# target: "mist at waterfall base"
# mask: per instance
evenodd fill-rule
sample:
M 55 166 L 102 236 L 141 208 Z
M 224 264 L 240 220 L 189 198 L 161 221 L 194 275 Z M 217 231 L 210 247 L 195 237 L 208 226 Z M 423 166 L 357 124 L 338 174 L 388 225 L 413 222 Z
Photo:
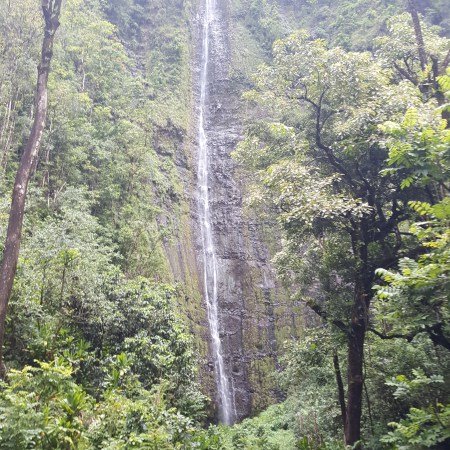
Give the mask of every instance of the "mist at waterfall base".
M 208 107 L 207 94 L 209 65 L 211 44 L 212 25 L 215 19 L 215 0 L 204 0 L 204 11 L 202 21 L 202 39 L 199 112 L 198 125 L 198 187 L 199 217 L 202 249 L 204 281 L 204 293 L 207 309 L 207 314 L 211 338 L 211 347 L 214 364 L 214 372 L 218 396 L 219 420 L 226 425 L 231 424 L 235 421 L 236 415 L 234 409 L 234 397 L 231 385 L 227 376 L 223 353 L 223 348 L 220 336 L 220 318 L 218 300 L 218 262 L 213 240 L 209 193 L 209 164 L 210 152 L 207 132 L 205 128 L 205 118 Z

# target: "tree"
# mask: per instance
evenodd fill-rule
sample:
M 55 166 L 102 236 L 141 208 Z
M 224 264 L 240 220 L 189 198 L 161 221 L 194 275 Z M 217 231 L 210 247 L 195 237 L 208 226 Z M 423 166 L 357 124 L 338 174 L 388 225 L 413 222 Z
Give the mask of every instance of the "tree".
M 438 35 L 433 27 L 421 21 L 416 11 L 412 18 L 407 12 L 391 18 L 387 21 L 388 33 L 375 39 L 377 56 L 383 65 L 391 70 L 396 81 L 406 80 L 417 86 L 426 98 L 436 98 L 441 105 L 445 101 L 439 89 L 438 80 L 445 72 L 450 60 L 450 56 L 447 39 Z
M 302 286 L 298 295 L 325 321 L 335 325 L 347 338 L 347 388 L 344 423 L 346 444 L 353 445 L 361 440 L 364 342 L 371 320 L 370 310 L 374 294 L 373 287 L 377 268 L 389 268 L 397 262 L 402 252 L 416 252 L 416 247 L 401 223 L 411 216 L 407 201 L 426 195 L 422 186 L 400 188 L 403 178 L 393 171 L 380 174 L 386 167 L 387 151 L 379 125 L 394 117 L 403 117 L 409 106 L 423 103 L 419 86 L 409 81 L 396 83 L 392 70 L 387 70 L 369 54 L 347 52 L 339 48 L 328 49 L 323 40 L 311 41 L 305 33 L 300 32 L 275 43 L 273 64 L 262 68 L 256 76 L 256 88 L 246 96 L 261 106 L 264 113 L 274 119 L 272 123 L 263 122 L 249 128 L 246 138 L 236 153 L 236 157 L 256 172 L 260 188 L 255 196 L 273 204 L 287 238 L 277 260 L 282 273 L 296 286 Z
M 442 108 L 437 109 L 426 103 L 417 108 L 410 108 L 400 122 L 390 121 L 380 126 L 386 137 L 386 145 L 389 150 L 388 167 L 385 172 L 396 173 L 402 178 L 401 187 L 419 186 L 426 189 L 427 201 L 410 201 L 409 206 L 416 214 L 417 220 L 408 227 L 411 235 L 416 237 L 421 247 L 420 255 L 416 258 L 402 258 L 399 263 L 399 271 L 379 269 L 378 274 L 386 284 L 376 286 L 378 300 L 376 304 L 377 319 L 383 332 L 376 331 L 378 335 L 385 339 L 398 337 L 412 340 L 418 333 L 426 333 L 433 343 L 450 350 L 450 340 L 448 299 L 450 260 L 449 236 L 450 224 L 450 204 L 448 194 L 449 190 L 450 160 L 449 155 L 450 131 L 447 127 L 447 121 L 442 118 Z M 447 98 L 449 93 L 448 75 L 439 77 L 442 98 Z
M 425 48 L 425 45 L 422 33 L 422 30 L 418 13 L 415 0 L 408 0 L 408 9 L 411 15 L 413 23 L 414 31 L 416 39 L 417 46 L 419 58 L 422 71 L 424 71 L 426 67 L 427 63 L 427 56 Z
M 17 134 L 17 127 L 21 121 L 20 112 L 26 108 L 28 112 L 33 100 L 35 80 L 35 64 L 39 51 L 39 40 L 41 29 L 40 10 L 36 1 L 23 0 L 19 2 L 3 2 L 0 6 L 0 27 L 2 31 L 0 39 L 0 97 L 0 170 L 2 174 L 6 172 L 11 154 L 20 144 Z
M 448 294 L 450 286 L 449 278 L 450 266 L 450 247 L 449 243 L 450 203 L 447 199 L 433 206 L 424 202 L 411 202 L 411 206 L 426 220 L 413 225 L 410 230 L 419 240 L 426 250 L 418 259 L 404 258 L 399 261 L 399 271 L 379 269 L 378 274 L 386 284 L 376 286 L 378 297 L 376 305 L 377 321 L 383 332 L 375 331 L 382 339 L 397 338 L 403 338 L 410 341 L 420 333 L 426 333 L 434 344 L 450 350 L 450 312 L 448 306 Z
M 6 239 L 1 266 L 0 283 L 0 378 L 5 378 L 6 370 L 3 360 L 3 346 L 7 308 L 13 285 L 18 260 L 27 190 L 32 170 L 39 151 L 45 126 L 48 102 L 48 92 L 47 88 L 55 34 L 59 26 L 59 20 L 62 0 L 42 0 L 42 7 L 45 24 L 40 63 L 38 67 L 38 76 L 35 97 L 35 107 L 34 120 L 28 141 L 23 153 L 16 176 L 14 186 Z
M 404 258 L 399 263 L 400 271 L 379 269 L 379 275 L 386 284 L 382 286 L 375 286 L 378 293 L 378 317 L 383 317 L 384 334 L 377 332 L 382 338 L 401 337 L 411 340 L 419 333 L 426 333 L 435 344 L 450 350 L 448 298 L 449 280 L 449 225 L 450 219 L 449 190 L 450 161 L 449 154 L 450 131 L 443 115 L 448 106 L 435 108 L 435 104 L 424 103 L 417 108 L 409 108 L 401 121 L 389 121 L 379 126 L 385 135 L 385 143 L 389 151 L 388 163 L 389 167 L 384 172 L 396 173 L 402 178 L 401 189 L 417 185 L 426 190 L 426 201 L 412 201 L 408 204 L 420 219 L 410 226 L 410 234 L 416 237 L 422 249 L 418 259 Z M 439 99 L 448 99 L 450 91 L 449 75 L 441 75 L 437 80 L 439 84 Z M 388 325 L 390 333 L 385 332 Z

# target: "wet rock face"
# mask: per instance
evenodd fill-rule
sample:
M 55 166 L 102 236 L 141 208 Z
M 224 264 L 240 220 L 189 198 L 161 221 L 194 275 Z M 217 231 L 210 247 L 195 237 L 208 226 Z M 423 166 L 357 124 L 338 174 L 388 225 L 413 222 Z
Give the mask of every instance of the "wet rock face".
M 230 155 L 242 135 L 240 94 L 229 77 L 231 52 L 228 32 L 229 24 L 225 0 L 216 0 L 216 18 L 211 28 L 211 47 L 208 78 L 207 95 L 206 131 L 209 144 L 210 204 L 213 235 L 218 263 L 218 299 L 220 323 L 220 333 L 226 370 L 234 398 L 236 420 L 240 420 L 271 401 L 279 398 L 279 393 L 268 384 L 269 374 L 279 367 L 277 329 L 288 328 L 291 335 L 292 309 L 280 300 L 285 297 L 276 284 L 273 270 L 269 262 L 270 256 L 261 234 L 261 227 L 255 220 L 251 221 L 243 215 L 241 189 L 236 174 L 236 165 Z M 199 19 L 196 34 L 195 70 L 196 96 L 198 100 L 201 53 L 201 22 Z M 198 218 L 194 214 L 193 225 L 199 274 L 203 272 L 203 265 Z M 198 147 L 194 141 L 191 149 L 197 153 Z M 191 207 L 199 208 L 194 199 Z
M 248 370 L 243 344 L 243 318 L 245 314 L 245 307 L 242 278 L 245 267 L 246 254 L 242 232 L 243 221 L 241 211 L 242 200 L 239 189 L 233 177 L 234 167 L 230 154 L 239 138 L 240 130 L 235 120 L 238 112 L 238 103 L 229 93 L 228 85 L 229 49 L 225 11 L 221 7 L 221 2 L 217 2 L 215 14 L 216 19 L 211 25 L 208 81 L 206 102 L 207 106 L 205 126 L 208 142 L 209 164 L 209 190 L 212 228 L 218 266 L 218 300 L 220 329 L 219 334 L 221 339 L 226 373 L 232 393 L 232 398 L 235 414 L 234 420 L 239 420 L 251 413 L 251 390 L 248 379 Z M 203 261 L 199 250 L 199 270 L 203 270 Z M 197 61 L 201 61 L 201 49 L 197 49 Z

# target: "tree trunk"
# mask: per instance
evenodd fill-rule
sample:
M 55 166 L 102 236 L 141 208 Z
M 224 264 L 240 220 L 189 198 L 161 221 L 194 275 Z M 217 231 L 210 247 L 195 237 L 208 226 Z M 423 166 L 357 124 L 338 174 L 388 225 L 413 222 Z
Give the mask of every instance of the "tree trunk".
M 343 424 L 344 432 L 345 436 L 345 430 L 347 425 L 347 421 L 346 416 L 347 416 L 345 399 L 345 393 L 340 366 L 338 354 L 336 349 L 333 354 L 333 362 L 335 374 L 338 390 L 338 398 L 341 411 L 341 416 Z
M 5 116 L 3 122 L 2 120 L 2 125 L 0 135 L 0 144 L 4 143 L 3 142 L 3 137 L 5 132 L 9 127 L 9 122 L 13 108 L 14 102 L 13 98 L 11 98 L 8 104 L 8 106 L 5 112 Z
M 420 63 L 422 70 L 425 70 L 427 63 L 427 58 L 420 21 L 416 5 L 414 0 L 408 0 L 408 9 L 411 15 L 417 44 Z
M 361 440 L 361 424 L 363 391 L 364 377 L 363 373 L 364 355 L 364 345 L 368 319 L 368 313 L 371 295 L 371 285 L 373 277 L 369 268 L 368 261 L 367 230 L 367 223 L 363 222 L 360 231 L 360 236 L 358 239 L 352 238 L 353 246 L 353 251 L 358 254 L 361 265 L 356 280 L 351 318 L 350 331 L 348 335 L 348 362 L 347 375 L 348 379 L 347 394 L 347 402 L 345 436 L 345 444 L 353 446 Z M 360 448 L 359 444 L 356 448 Z
M 15 180 L 14 185 L 6 239 L 1 266 L 0 281 L 0 378 L 5 378 L 6 370 L 3 359 L 3 350 L 7 308 L 13 285 L 18 260 L 26 196 L 33 165 L 37 158 L 45 126 L 48 102 L 48 79 L 53 51 L 53 45 L 55 33 L 58 27 L 62 0 L 42 0 L 42 8 L 45 21 L 44 35 L 40 63 L 38 67 L 38 74 L 35 98 L 35 107 L 34 120 L 28 141 L 21 159 Z
M 361 440 L 361 423 L 362 407 L 363 385 L 363 355 L 365 335 L 365 324 L 358 318 L 356 321 L 352 322 L 351 333 L 348 339 L 348 376 L 346 420 L 345 433 L 345 441 L 346 445 L 353 445 Z

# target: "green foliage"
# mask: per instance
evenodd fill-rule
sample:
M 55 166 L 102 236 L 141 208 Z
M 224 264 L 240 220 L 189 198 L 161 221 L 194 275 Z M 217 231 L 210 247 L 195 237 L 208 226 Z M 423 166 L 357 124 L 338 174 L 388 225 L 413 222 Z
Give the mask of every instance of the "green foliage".
M 197 355 L 192 338 L 179 313 L 183 287 L 173 286 L 164 247 L 172 239 L 180 239 L 178 224 L 189 209 L 179 167 L 189 170 L 190 161 L 183 149 L 190 123 L 192 71 L 190 61 L 197 3 L 177 0 L 66 0 L 51 70 L 48 125 L 28 198 L 24 238 L 7 324 L 6 360 L 10 369 L 8 380 L 0 385 L 0 447 L 7 449 L 253 449 L 341 449 L 341 421 L 332 356 L 338 355 L 344 380 L 346 375 L 345 340 L 330 327 L 309 319 L 313 326 L 297 341 L 288 343 L 283 373 L 275 376 L 287 400 L 236 426 L 203 428 L 206 400 L 197 383 Z M 303 1 L 234 0 L 227 10 L 234 53 L 229 76 L 241 87 L 252 67 L 273 54 L 273 63 L 260 68 L 246 99 L 257 104 L 259 121 L 250 125 L 234 156 L 251 171 L 251 205 L 271 220 L 275 212 L 283 231 L 282 247 L 275 260 L 280 275 L 296 299 L 326 310 L 327 319 L 348 327 L 355 282 L 361 263 L 349 229 L 369 222 L 368 235 L 379 234 L 398 209 L 403 212 L 394 231 L 367 246 L 371 274 L 384 261 L 407 255 L 395 266 L 380 266 L 376 303 L 367 321 L 384 335 L 404 335 L 408 341 L 370 338 L 365 350 L 365 405 L 363 429 L 368 448 L 431 448 L 448 439 L 448 357 L 442 348 L 431 345 L 448 342 L 449 213 L 448 192 L 449 132 L 441 113 L 448 112 L 449 73 L 434 74 L 433 61 L 443 62 L 449 44 L 434 27 L 422 24 L 429 64 L 423 72 L 419 66 L 415 37 L 409 16 L 390 17 L 404 2 L 307 0 Z M 42 29 L 38 1 L 20 0 L 0 4 L 0 239 L 4 233 L 12 179 L 30 126 L 37 57 Z M 449 16 L 439 2 L 420 1 L 421 12 L 434 23 L 446 24 Z M 289 33 L 300 25 L 309 29 L 313 39 L 305 32 Z M 374 48 L 375 54 L 347 51 Z M 387 34 L 374 40 L 386 25 Z M 322 116 L 316 122 L 319 102 Z
M 0 415 L 2 422 L 0 429 L 0 442 L 3 449 L 24 449 L 28 448 L 51 449 L 75 449 L 83 446 L 82 430 L 86 425 L 85 411 L 92 407 L 93 399 L 78 385 L 72 379 L 73 368 L 63 358 L 58 358 L 49 363 L 40 362 L 38 367 L 27 366 L 20 371 L 10 371 L 8 383 L 2 383 L 0 394 Z
M 444 95 L 445 99 L 450 99 L 450 69 L 447 68 L 445 73 L 439 76 L 438 79 L 439 87 L 442 92 Z M 448 104 L 444 107 L 448 109 Z
M 255 205 L 270 217 L 276 216 L 283 231 L 282 249 L 274 259 L 279 273 L 293 292 L 294 299 L 304 301 L 329 325 L 347 333 L 362 315 L 364 326 L 375 330 L 384 340 L 371 340 L 365 354 L 363 435 L 369 449 L 382 449 L 380 439 L 387 431 L 387 423 L 405 421 L 410 407 L 428 415 L 432 397 L 443 404 L 449 393 L 443 388 L 431 389 L 436 385 L 445 385 L 448 356 L 441 348 L 433 349 L 431 342 L 448 348 L 448 200 L 448 130 L 442 116 L 446 79 L 441 77 L 440 85 L 433 84 L 433 73 L 417 69 L 417 47 L 411 22 L 401 16 L 390 21 L 387 35 L 377 40 L 378 52 L 374 55 L 330 47 L 324 40 L 310 38 L 307 32 L 301 31 L 274 43 L 272 64 L 262 66 L 255 76 L 253 89 L 244 96 L 264 119 L 250 125 L 234 156 L 251 174 L 250 205 Z M 328 337 L 310 336 L 290 349 L 283 377 L 288 394 L 287 407 L 297 413 L 302 421 L 288 424 L 304 447 L 324 445 L 339 436 L 342 420 L 339 409 L 332 355 L 346 345 L 327 329 Z M 448 40 L 438 36 L 434 28 L 423 26 L 429 59 L 443 61 Z M 389 380 L 388 390 L 396 399 L 386 398 L 386 379 L 405 380 L 415 376 L 416 393 L 401 399 Z M 374 309 L 369 311 L 373 294 L 371 289 L 378 274 L 388 286 L 379 287 Z M 356 300 L 361 284 L 368 286 L 364 304 L 358 305 Z M 406 58 L 411 74 L 402 77 L 397 65 Z M 417 436 L 426 431 L 426 422 L 416 425 Z M 347 372 L 347 360 L 340 355 L 342 373 Z M 421 254 L 417 261 L 401 256 Z M 392 340 L 400 337 L 407 338 L 403 343 Z M 400 273 L 391 267 L 398 262 Z M 418 214 L 421 221 L 411 226 Z
M 389 152 L 389 167 L 382 173 L 397 173 L 403 177 L 401 188 L 407 188 L 414 184 L 426 185 L 430 183 L 446 183 L 450 174 L 449 163 L 449 152 L 450 134 L 446 122 L 441 116 L 441 111 L 434 105 L 425 104 L 419 109 L 409 109 L 400 123 L 391 121 L 380 125 L 380 130 L 388 136 L 385 142 Z
M 399 181 L 393 176 L 380 178 L 379 171 L 383 169 L 386 155 L 380 142 L 378 126 L 384 119 L 402 115 L 411 102 L 419 102 L 419 92 L 415 87 L 390 84 L 385 72 L 368 53 L 347 52 L 339 48 L 328 48 L 323 40 L 310 40 L 305 32 L 299 32 L 274 44 L 274 63 L 270 66 L 262 66 L 255 79 L 256 88 L 245 96 L 265 108 L 274 120 L 250 128 L 248 134 L 235 153 L 236 158 L 254 171 L 257 184 L 253 192 L 254 201 L 273 204 L 278 212 L 277 217 L 286 233 L 283 249 L 276 258 L 281 272 L 298 281 L 304 277 L 310 266 L 316 272 L 302 293 L 303 298 L 313 297 L 307 288 L 313 283 L 320 283 L 328 311 L 338 312 L 336 318 L 343 316 L 337 311 L 345 309 L 352 286 L 356 265 L 356 252 L 347 231 L 356 224 L 377 228 L 375 222 L 380 211 L 388 210 Z M 379 245 L 375 242 L 370 247 L 369 258 L 375 260 L 382 257 Z M 370 186 L 370 193 L 359 187 L 359 183 Z M 332 253 L 337 251 L 337 241 L 340 245 L 338 256 L 333 259 Z M 302 245 L 302 241 L 307 235 L 309 246 Z M 342 292 L 337 299 L 335 294 L 339 286 Z M 298 255 L 314 258 L 305 260 Z M 343 258 L 350 266 L 341 264 Z M 379 220 L 386 220 L 382 213 Z
M 241 423 L 231 428 L 219 427 L 218 430 L 219 434 L 223 440 L 223 449 L 268 450 L 284 450 L 295 449 L 295 437 L 288 424 L 292 421 L 289 410 L 285 404 L 271 406 L 257 417 L 245 420 Z
M 64 5 L 49 84 L 50 98 L 48 127 L 33 185 L 38 187 L 42 211 L 51 206 L 66 189 L 84 187 L 91 194 L 93 214 L 105 228 L 108 236 L 118 247 L 122 269 L 129 277 L 137 276 L 162 277 L 166 282 L 169 277 L 161 242 L 169 232 L 176 233 L 171 220 L 182 213 L 184 194 L 181 180 L 174 161 L 184 158 L 181 139 L 188 125 L 187 111 L 190 104 L 188 89 L 190 85 L 187 34 L 183 31 L 188 25 L 185 19 L 190 13 L 189 6 L 176 2 L 129 2 L 130 10 L 122 9 L 122 2 L 71 0 Z M 6 197 L 24 138 L 30 125 L 29 111 L 31 107 L 37 55 L 41 30 L 39 9 L 26 2 L 19 7 L 16 1 L 0 9 L 3 35 L 10 45 L 2 51 L 1 64 L 9 64 L 2 73 L 0 105 L 0 143 L 2 169 L 5 173 L 0 190 Z M 158 29 L 149 28 L 142 22 L 142 13 L 152 17 Z M 20 47 L 23 63 L 9 53 Z M 128 34 L 132 23 L 141 31 L 132 37 Z M 173 58 L 171 47 L 176 41 L 179 55 Z M 167 215 L 166 226 L 161 226 L 160 215 Z M 108 20 L 110 16 L 116 19 L 116 26 Z M 13 80 L 17 80 L 18 85 L 9 87 Z M 169 29 L 167 36 L 162 33 L 163 28 Z M 155 63 L 155 59 L 164 60 L 164 64 Z
M 372 47 L 374 38 L 382 32 L 386 20 L 403 8 L 403 3 L 395 1 L 343 0 L 336 2 L 325 0 L 304 0 L 298 1 L 289 0 L 282 2 L 288 6 L 290 15 L 296 18 L 295 28 L 306 28 L 312 32 L 315 38 L 325 39 L 333 45 L 341 46 L 347 49 L 358 50 L 365 50 Z
M 440 115 L 443 108 L 436 110 L 427 105 L 418 110 L 409 110 L 401 123 L 388 123 L 383 130 L 388 134 L 389 163 L 403 178 L 401 187 L 405 189 L 415 185 L 427 186 L 431 203 L 420 201 L 412 201 L 408 204 L 420 217 L 420 221 L 409 226 L 410 233 L 416 237 L 423 249 L 416 259 L 404 258 L 399 261 L 399 271 L 379 269 L 378 274 L 386 284 L 375 286 L 377 293 L 376 311 L 378 324 L 388 333 L 406 336 L 410 339 L 420 333 L 426 333 L 435 345 L 449 348 L 449 314 L 448 303 L 450 258 L 449 249 L 450 212 L 448 197 L 442 195 L 448 182 L 448 130 Z M 394 429 L 381 439 L 395 449 L 415 449 L 436 448 L 449 442 L 449 406 L 441 403 L 442 399 L 448 399 L 448 393 L 445 387 L 449 380 L 438 373 L 428 375 L 420 370 L 413 369 L 411 379 L 403 375 L 398 375 L 387 382 L 388 386 L 396 387 L 393 396 L 413 405 L 403 419 L 388 424 Z M 448 91 L 445 82 L 440 81 L 440 87 L 444 94 Z M 442 361 L 447 361 L 447 354 Z
M 6 170 L 11 164 L 15 165 L 15 160 L 13 156 L 23 146 L 24 135 L 20 132 L 31 125 L 31 118 L 29 112 L 33 103 L 36 67 L 39 51 L 39 38 L 41 30 L 42 20 L 39 5 L 34 0 L 24 0 L 20 2 L 3 2 L 0 6 L 0 29 L 2 30 L 0 38 L 0 139 L 0 179 L 2 184 L 12 176 Z
M 27 366 L 20 371 L 10 371 L 8 382 L 2 384 L 0 394 L 0 441 L 2 448 L 18 450 L 29 448 L 42 449 L 95 449 L 144 448 L 157 450 L 161 449 L 188 448 L 209 448 L 209 442 L 214 443 L 217 439 L 214 434 L 200 431 L 196 428 L 192 420 L 183 415 L 175 408 L 169 406 L 165 396 L 164 385 L 156 386 L 151 390 L 145 390 L 132 373 L 125 355 L 118 355 L 110 376 L 112 380 L 120 381 L 120 387 L 113 381 L 107 384 L 98 401 L 86 393 L 85 389 L 74 381 L 74 369 L 68 361 L 60 357 L 49 363 L 39 362 L 37 367 Z
M 401 1 L 379 0 L 341 0 L 337 1 L 323 0 L 283 0 L 282 4 L 287 11 L 284 15 L 288 18 L 295 17 L 295 28 L 306 28 L 313 33 L 315 38 L 325 39 L 333 45 L 341 46 L 350 50 L 365 50 L 373 48 L 374 40 L 385 32 L 387 22 L 394 16 L 405 11 L 405 3 Z M 449 13 L 442 0 L 421 0 L 416 2 L 420 13 L 426 18 L 428 23 L 441 26 L 443 33 L 448 35 L 450 28 Z M 405 40 L 405 42 L 411 43 L 415 40 Z
M 415 235 L 425 248 L 424 253 L 416 260 L 409 258 L 402 258 L 399 263 L 399 272 L 382 269 L 378 269 L 378 274 L 386 284 L 376 286 L 378 297 L 376 309 L 380 321 L 394 332 L 413 335 L 420 332 L 429 332 L 432 338 L 447 340 L 450 335 L 448 302 L 450 257 L 449 248 L 449 225 L 450 213 L 448 197 L 441 202 L 432 206 L 428 203 L 418 202 L 412 202 L 411 206 L 423 217 L 429 219 L 415 224 L 410 227 L 410 231 Z
M 307 437 L 304 437 L 298 441 L 296 445 L 296 449 L 303 450 L 340 450 L 345 448 L 344 444 L 338 441 L 334 441 L 321 444 L 316 444 L 310 441 Z
M 394 430 L 389 432 L 386 436 L 382 438 L 383 442 L 391 444 L 391 448 L 402 450 L 411 449 L 416 450 L 431 448 L 436 448 L 440 444 L 444 444 L 450 442 L 450 405 L 443 405 L 439 404 L 436 406 L 431 406 L 425 409 L 412 408 L 405 418 L 398 423 L 389 423 Z
M 323 328 L 314 328 L 309 330 L 296 342 L 289 344 L 285 360 L 286 368 L 282 375 L 282 384 L 289 395 L 286 404 L 292 412 L 291 427 L 295 431 L 295 436 L 310 446 L 301 448 L 320 448 L 328 441 L 330 436 L 338 436 L 342 421 L 340 414 L 335 378 L 335 370 L 333 364 L 333 355 L 336 351 L 340 361 L 346 361 L 343 353 L 338 351 L 338 343 L 342 341 L 341 336 Z
M 241 9 L 235 13 L 240 15 L 245 14 L 246 23 L 245 24 L 255 38 L 266 51 L 269 51 L 273 42 L 282 32 L 282 28 L 279 8 L 276 3 L 269 0 L 252 0 L 246 4 L 240 4 Z
M 76 209 L 70 209 L 70 214 L 60 216 L 59 221 L 46 223 L 51 225 L 48 232 L 35 234 L 37 244 L 27 246 L 31 253 L 25 253 L 26 261 L 19 276 L 10 316 L 9 349 L 16 362 L 32 363 L 32 358 L 49 358 L 62 353 L 83 366 L 77 377 L 93 389 L 102 385 L 104 375 L 101 368 L 117 355 L 123 354 L 135 375 L 147 388 L 163 381 L 167 382 L 166 395 L 170 401 L 193 418 L 202 418 L 204 398 L 198 394 L 195 382 L 195 356 L 192 349 L 192 338 L 186 333 L 184 323 L 174 312 L 178 292 L 173 286 L 153 284 L 142 278 L 130 281 L 125 281 L 111 261 L 110 246 L 95 235 L 97 225 L 88 214 L 83 216 L 89 220 L 83 224 L 82 217 Z M 77 229 L 70 220 L 75 212 Z M 90 352 L 82 354 L 85 347 Z M 27 347 L 22 347 L 24 341 L 28 343 Z M 61 250 L 66 244 L 69 249 Z
M 378 274 L 386 284 L 375 286 L 378 296 L 376 307 L 380 321 L 395 331 L 413 336 L 420 332 L 427 332 L 433 340 L 441 345 L 447 344 L 450 335 L 448 302 L 450 255 L 449 251 L 450 207 L 449 199 L 445 195 L 449 177 L 449 135 L 445 120 L 441 119 L 441 111 L 426 104 L 418 110 L 408 110 L 401 124 L 392 122 L 383 125 L 383 129 L 388 136 L 387 144 L 389 149 L 389 171 L 393 170 L 402 177 L 401 187 L 405 189 L 411 186 L 427 186 L 430 203 L 416 200 L 409 202 L 410 208 L 414 210 L 420 219 L 409 226 L 409 233 L 416 237 L 422 248 L 420 256 L 415 259 L 405 257 L 399 261 L 399 271 L 379 269 Z
M 161 245 L 181 211 L 184 192 L 174 160 L 182 157 L 181 139 L 188 124 L 187 111 L 190 105 L 187 20 L 190 7 L 179 2 L 137 1 L 67 0 L 64 4 L 49 83 L 49 115 L 40 157 L 30 189 L 21 254 L 8 316 L 5 356 L 9 367 L 13 367 L 8 382 L 2 385 L 0 448 L 206 448 L 218 439 L 214 433 L 198 430 L 205 417 L 206 397 L 199 392 L 196 368 L 198 354 L 179 310 L 180 288 L 163 282 L 171 279 Z M 29 125 L 42 25 L 38 4 L 24 0 L 0 5 L 0 86 L 1 238 L 6 223 L 12 179 Z M 150 25 L 142 19 L 143 13 L 153 21 Z M 169 210 L 171 219 L 159 220 Z
M 420 76 L 421 69 L 419 63 L 416 41 L 411 17 L 408 11 L 390 18 L 387 22 L 388 34 L 385 36 L 381 36 L 376 39 L 376 44 L 378 55 L 383 62 L 387 64 L 390 68 L 394 68 L 397 64 L 404 69 L 411 76 Z M 429 25 L 426 21 L 422 21 L 422 32 L 426 50 L 430 58 L 442 60 L 443 52 L 445 58 L 446 39 L 439 36 L 440 29 Z
M 436 396 L 436 393 L 434 387 L 444 383 L 442 376 L 438 375 L 431 375 L 430 377 L 426 376 L 422 370 L 413 369 L 412 372 L 414 378 L 410 380 L 403 375 L 399 375 L 391 380 L 386 382 L 386 385 L 395 387 L 396 388 L 393 394 L 394 398 L 415 398 L 417 402 L 419 396 L 423 395 L 426 389 L 428 392 L 428 397 L 432 398 Z
M 89 213 L 89 202 L 82 190 L 67 190 L 60 200 L 58 209 L 39 224 L 33 236 L 28 240 L 22 258 L 10 314 L 8 340 L 8 356 L 13 365 L 32 364 L 21 371 L 12 371 L 8 383 L 4 384 L 1 410 L 4 415 L 1 443 L 11 442 L 11 448 L 121 448 L 130 442 L 137 448 L 170 448 L 197 439 L 197 422 L 203 420 L 206 399 L 199 391 L 196 381 L 195 358 L 191 337 L 186 333 L 184 324 L 175 312 L 175 303 L 178 293 L 173 286 L 152 283 L 144 278 L 126 281 L 114 263 L 114 246 L 101 236 L 103 229 Z M 43 360 L 36 369 L 33 359 L 37 357 Z M 200 434 L 203 441 L 210 439 Z

